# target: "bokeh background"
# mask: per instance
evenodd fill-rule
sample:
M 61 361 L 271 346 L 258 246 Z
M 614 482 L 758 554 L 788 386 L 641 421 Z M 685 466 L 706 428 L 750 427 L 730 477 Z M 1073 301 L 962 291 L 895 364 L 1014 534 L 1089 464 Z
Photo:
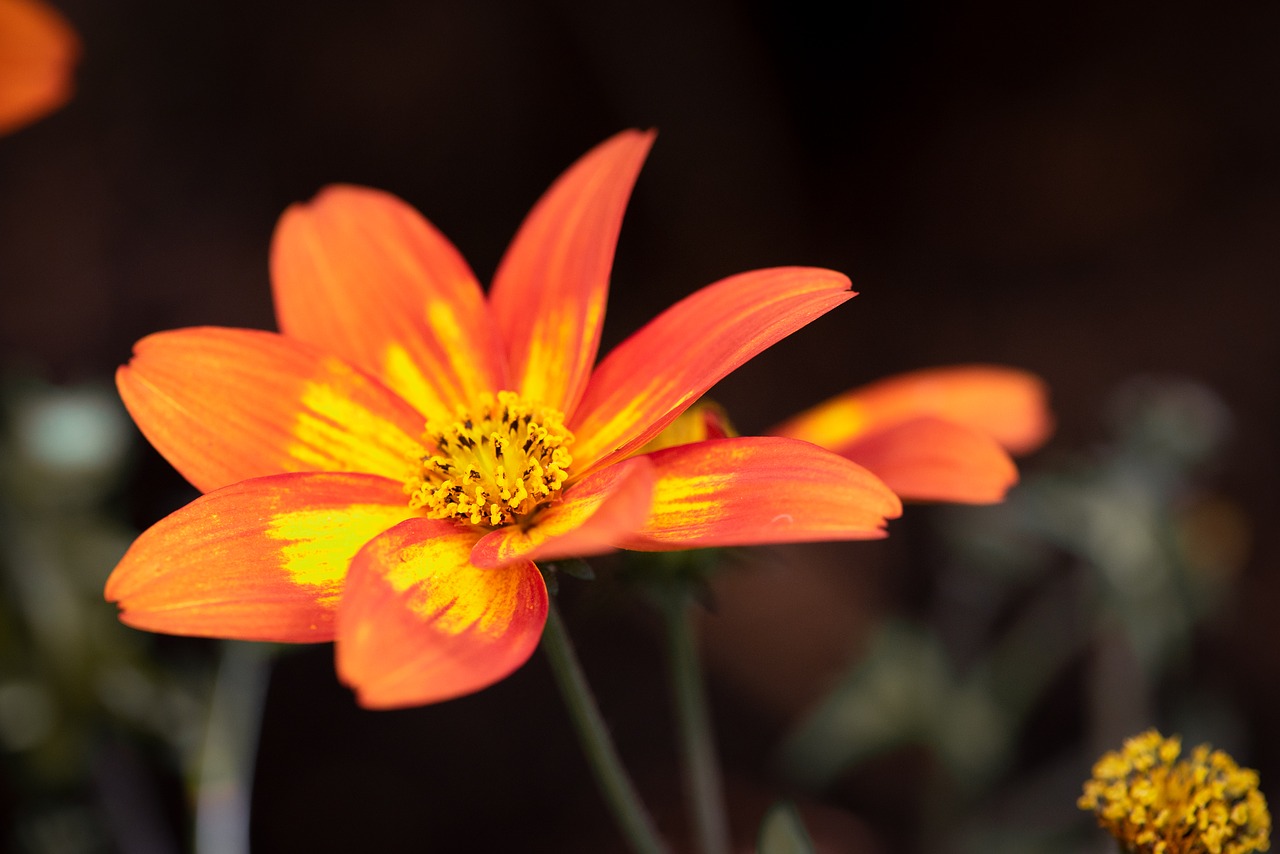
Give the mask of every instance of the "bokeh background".
M 811 3 L 652 0 L 648 4 L 262 0 L 203 3 L 57 1 L 85 43 L 75 98 L 63 111 L 0 141 L 0 339 L 5 397 L 4 610 L 0 711 L 2 844 L 19 851 L 235 851 L 247 801 L 255 851 L 605 851 L 619 848 L 540 657 L 488 692 L 432 708 L 364 713 L 333 677 L 330 647 L 283 650 L 146 636 L 118 626 L 98 590 L 130 536 L 195 495 L 122 419 L 109 382 L 141 335 L 200 324 L 273 328 L 266 251 L 279 212 L 331 182 L 367 183 L 400 194 L 444 230 L 486 282 L 523 215 L 552 178 L 591 146 L 625 126 L 660 130 L 622 229 L 605 334 L 606 348 L 692 289 L 741 270 L 796 262 L 847 271 L 861 295 L 739 370 L 713 392 L 743 432 L 758 431 L 831 394 L 894 372 L 948 363 L 993 362 L 1028 368 L 1048 381 L 1059 428 L 1049 447 L 1024 462 L 1025 482 L 1001 509 L 910 508 L 885 542 L 772 550 L 732 558 L 715 587 L 703 639 L 737 842 L 747 851 L 767 805 L 795 798 L 818 843 L 833 851 L 1090 851 L 1105 844 L 1073 803 L 1093 756 L 1150 724 L 1228 747 L 1280 796 L 1280 739 L 1273 724 L 1278 691 L 1276 472 L 1280 191 L 1280 5 L 1260 3 L 862 3 L 835 9 Z M 563 582 L 566 618 L 622 748 L 665 829 L 683 839 L 679 785 L 657 618 L 616 560 L 601 562 L 598 582 Z

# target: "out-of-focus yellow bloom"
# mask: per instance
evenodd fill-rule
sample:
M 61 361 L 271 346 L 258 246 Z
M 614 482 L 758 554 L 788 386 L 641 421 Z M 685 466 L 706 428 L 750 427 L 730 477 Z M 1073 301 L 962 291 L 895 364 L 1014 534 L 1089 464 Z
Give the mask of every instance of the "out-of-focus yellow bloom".
M 1122 751 L 1106 753 L 1094 766 L 1092 779 L 1086 782 L 1077 806 L 1095 812 L 1099 824 L 1115 836 L 1124 851 L 1136 854 L 1247 854 L 1269 850 L 1270 817 L 1256 771 L 1240 768 L 1230 756 L 1207 745 L 1197 746 L 1188 758 L 1180 760 L 1181 740 L 1177 736 L 1166 739 L 1153 729 L 1127 740 Z

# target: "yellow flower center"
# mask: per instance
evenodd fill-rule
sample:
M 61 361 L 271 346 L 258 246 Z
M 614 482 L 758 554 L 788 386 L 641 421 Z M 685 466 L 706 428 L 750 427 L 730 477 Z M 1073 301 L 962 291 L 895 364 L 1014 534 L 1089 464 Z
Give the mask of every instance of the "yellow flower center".
M 563 416 L 557 411 L 528 402 L 509 390 L 496 395 L 484 394 L 473 408 L 459 407 L 452 423 L 428 421 L 423 442 L 436 452 L 420 456 L 420 470 L 406 484 L 410 507 L 423 508 L 430 519 L 456 518 L 476 525 L 499 526 L 522 520 L 557 497 L 567 479 L 573 435 L 563 426 Z
M 1108 752 L 1094 766 L 1092 779 L 1086 782 L 1078 806 L 1096 813 L 1098 822 L 1116 837 L 1124 851 L 1145 854 L 1247 854 L 1269 850 L 1270 817 L 1255 771 L 1239 768 L 1229 755 L 1201 744 L 1188 759 L 1176 761 L 1182 749 L 1179 738 L 1164 739 L 1153 729 L 1126 741 L 1122 752 Z

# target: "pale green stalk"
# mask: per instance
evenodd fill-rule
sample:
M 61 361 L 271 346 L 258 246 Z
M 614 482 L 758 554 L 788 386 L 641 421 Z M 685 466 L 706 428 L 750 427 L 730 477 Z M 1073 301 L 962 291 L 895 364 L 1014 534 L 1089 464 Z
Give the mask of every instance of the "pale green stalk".
M 679 725 L 686 795 L 694 820 L 697 849 L 702 854 L 728 854 L 731 846 L 720 772 L 697 647 L 693 610 L 695 606 L 687 585 L 677 585 L 663 596 L 662 607 L 664 611 L 672 687 Z

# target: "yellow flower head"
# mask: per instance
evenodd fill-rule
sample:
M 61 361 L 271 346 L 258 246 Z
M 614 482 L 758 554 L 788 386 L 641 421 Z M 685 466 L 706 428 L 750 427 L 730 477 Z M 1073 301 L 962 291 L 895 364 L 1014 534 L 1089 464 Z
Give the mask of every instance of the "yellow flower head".
M 1164 738 L 1154 728 L 1127 740 L 1122 751 L 1106 753 L 1094 766 L 1092 779 L 1086 782 L 1077 806 L 1095 813 L 1099 823 L 1116 837 L 1124 851 L 1136 854 L 1245 854 L 1269 850 L 1270 817 L 1256 771 L 1239 768 L 1230 756 L 1202 744 L 1188 758 L 1180 760 L 1181 738 Z

